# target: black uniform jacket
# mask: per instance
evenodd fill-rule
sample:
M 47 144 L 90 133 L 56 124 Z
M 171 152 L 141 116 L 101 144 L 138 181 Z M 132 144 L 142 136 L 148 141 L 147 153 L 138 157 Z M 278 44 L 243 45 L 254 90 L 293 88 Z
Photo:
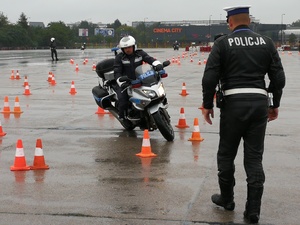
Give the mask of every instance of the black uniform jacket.
M 267 73 L 270 81 L 267 91 L 273 93 L 274 108 L 279 107 L 283 88 L 285 85 L 285 74 L 281 62 L 281 60 L 272 40 L 269 38 L 256 33 L 250 30 L 248 26 L 238 26 L 231 34 L 223 36 L 217 39 L 214 44 L 211 52 L 208 58 L 204 73 L 202 80 L 203 94 L 203 107 L 207 109 L 213 108 L 213 101 L 216 85 L 221 81 L 222 90 L 227 90 L 237 88 L 258 88 L 266 90 L 265 76 Z
M 52 42 L 51 42 L 49 46 L 50 46 L 51 50 L 55 50 L 56 48 L 56 42 L 54 41 Z
M 139 66 L 143 64 L 143 61 L 146 62 L 151 65 L 156 59 L 148 55 L 145 51 L 141 50 L 137 50 L 131 55 L 126 55 L 126 54 L 122 52 L 118 54 L 115 58 L 114 67 L 114 73 L 115 79 L 117 79 L 121 76 L 127 76 L 131 79 L 136 79 L 135 74 L 135 69 Z

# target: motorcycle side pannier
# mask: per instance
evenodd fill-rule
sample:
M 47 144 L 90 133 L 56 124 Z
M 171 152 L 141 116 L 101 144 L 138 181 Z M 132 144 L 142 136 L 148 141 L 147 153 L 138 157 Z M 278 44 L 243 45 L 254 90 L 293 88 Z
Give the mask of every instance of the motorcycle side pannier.
M 105 59 L 101 61 L 98 64 L 97 62 L 96 68 L 96 72 L 100 78 L 104 79 L 104 73 L 106 73 L 112 71 L 113 71 L 114 62 L 114 58 L 108 58 L 110 59 Z

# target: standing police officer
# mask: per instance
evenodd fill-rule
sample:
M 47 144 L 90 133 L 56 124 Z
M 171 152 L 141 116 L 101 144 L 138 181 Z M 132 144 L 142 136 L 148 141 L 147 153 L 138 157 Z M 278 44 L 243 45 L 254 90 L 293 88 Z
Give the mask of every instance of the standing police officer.
M 51 55 L 52 61 L 56 60 L 57 62 L 58 60 L 56 46 L 56 42 L 54 37 L 53 36 L 50 40 L 50 44 L 49 47 L 50 45 Z
M 212 195 L 212 202 L 219 206 L 231 211 L 235 209 L 234 194 L 234 190 L 235 180 L 234 176 L 235 168 L 234 162 L 241 139 L 243 138 L 244 142 L 244 166 L 247 178 L 247 200 L 245 208 L 244 216 L 247 221 L 251 223 L 257 223 L 259 219 L 261 203 L 265 178 L 262 162 L 264 147 L 264 139 L 267 122 L 273 120 L 277 119 L 279 107 L 283 89 L 285 85 L 285 76 L 279 55 L 271 39 L 253 32 L 249 27 L 250 22 L 249 11 L 250 6 L 238 6 L 223 9 L 227 12 L 227 20 L 231 34 L 219 37 L 215 42 L 207 62 L 202 80 L 203 94 L 203 111 L 204 119 L 210 124 L 212 124 L 211 118 L 214 118 L 213 103 L 216 87 L 220 86 L 221 92 L 217 93 L 217 106 L 220 107 L 220 134 L 219 146 L 217 155 L 218 173 L 218 178 L 220 193 Z M 270 82 L 266 89 L 265 75 L 268 74 Z M 273 100 L 267 97 L 272 94 Z

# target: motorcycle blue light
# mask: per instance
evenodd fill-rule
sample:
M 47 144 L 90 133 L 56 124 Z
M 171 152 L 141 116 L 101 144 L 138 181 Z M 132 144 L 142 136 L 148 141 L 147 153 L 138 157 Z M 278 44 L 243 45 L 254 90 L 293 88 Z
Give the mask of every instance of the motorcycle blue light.
M 168 76 L 168 75 L 165 70 L 162 70 L 158 72 L 161 78 L 164 78 Z
M 130 101 L 136 104 L 141 104 L 141 100 L 139 99 L 134 98 L 130 98 Z

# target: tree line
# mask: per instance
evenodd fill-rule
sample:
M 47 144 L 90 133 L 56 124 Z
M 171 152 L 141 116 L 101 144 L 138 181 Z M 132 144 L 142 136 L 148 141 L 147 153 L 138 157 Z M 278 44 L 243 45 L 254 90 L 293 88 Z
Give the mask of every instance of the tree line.
M 147 27 L 142 23 L 135 28 L 127 25 L 128 24 L 123 24 L 117 19 L 111 24 L 107 24 L 107 28 L 114 28 L 114 36 L 104 36 L 100 34 L 94 36 L 94 29 L 99 27 L 97 25 L 87 21 L 81 21 L 79 25 L 75 25 L 71 27 L 67 26 L 63 21 L 49 23 L 45 28 L 33 26 L 29 26 L 28 19 L 24 13 L 21 14 L 15 25 L 9 22 L 7 17 L 0 11 L 0 49 L 41 49 L 49 47 L 50 39 L 51 37 L 55 37 L 58 48 L 80 48 L 83 43 L 85 43 L 89 46 L 98 47 L 108 47 L 114 46 L 118 43 L 121 37 L 129 34 L 134 36 L 137 40 L 142 40 L 146 43 L 149 37 L 148 32 L 152 30 L 152 27 L 156 26 L 157 24 Z M 88 29 L 89 37 L 81 37 L 78 33 L 79 29 Z
M 114 28 L 114 36 L 104 36 L 100 34 L 94 36 L 94 30 L 99 27 L 97 25 L 87 21 L 81 21 L 79 25 L 68 26 L 62 21 L 49 23 L 45 28 L 41 27 L 29 26 L 28 19 L 26 15 L 22 12 L 17 22 L 13 24 L 9 22 L 7 17 L 0 11 L 0 49 L 41 49 L 49 47 L 50 39 L 51 37 L 55 37 L 58 48 L 80 48 L 83 43 L 85 43 L 93 48 L 110 47 L 116 46 L 121 37 L 129 34 L 135 37 L 139 42 L 139 46 L 144 47 L 150 42 L 152 28 L 159 26 L 159 22 L 147 27 L 146 24 L 141 22 L 137 27 L 132 27 L 122 23 L 117 19 L 111 24 L 107 24 L 107 28 Z M 89 37 L 81 37 L 78 33 L 79 29 L 88 29 Z M 294 35 L 290 35 L 290 43 L 296 42 L 298 38 Z M 300 27 L 300 20 L 298 20 L 290 25 L 292 27 Z

